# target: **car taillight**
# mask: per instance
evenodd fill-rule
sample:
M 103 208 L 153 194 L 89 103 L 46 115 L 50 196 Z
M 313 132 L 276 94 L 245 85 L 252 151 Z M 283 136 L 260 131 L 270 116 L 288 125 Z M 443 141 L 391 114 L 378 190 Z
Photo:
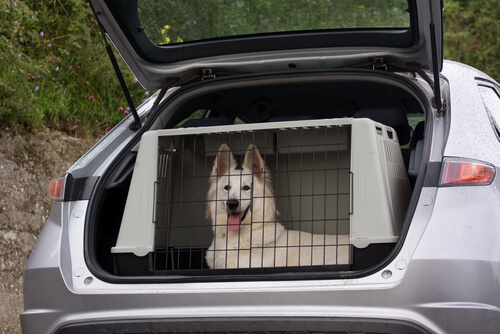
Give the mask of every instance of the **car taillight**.
M 50 198 L 54 200 L 61 201 L 64 199 L 64 194 L 66 179 L 65 175 L 64 177 L 58 178 L 50 181 L 48 186 L 47 189 L 47 193 Z
M 442 170 L 439 185 L 442 186 L 483 185 L 491 184 L 495 176 L 495 168 L 494 166 L 484 162 L 475 160 L 459 158 L 444 158 L 443 161 Z

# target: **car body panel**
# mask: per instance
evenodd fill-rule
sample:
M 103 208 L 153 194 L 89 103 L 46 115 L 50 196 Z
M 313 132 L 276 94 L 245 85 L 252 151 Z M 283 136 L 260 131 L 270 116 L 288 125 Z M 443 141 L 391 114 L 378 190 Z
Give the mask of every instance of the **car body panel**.
M 285 281 L 158 284 L 111 284 L 101 281 L 86 270 L 81 244 L 73 243 L 68 249 L 63 240 L 52 240 L 53 236 L 82 235 L 84 222 L 79 213 L 85 210 L 88 201 L 56 205 L 59 209 L 53 211 L 37 246 L 51 248 L 53 256 L 45 261 L 34 256 L 27 267 L 25 279 L 26 286 L 36 288 L 43 283 L 44 294 L 29 289 L 25 290 L 25 304 L 31 307 L 20 316 L 24 333 L 53 332 L 59 327 L 71 324 L 88 324 L 127 321 L 132 325 L 135 321 L 162 321 L 165 327 L 182 319 L 189 320 L 195 315 L 199 322 L 223 318 L 230 322 L 239 319 L 251 320 L 266 318 L 292 319 L 299 317 L 306 319 L 322 318 L 326 322 L 333 314 L 337 326 L 340 318 L 345 322 L 363 319 L 386 319 L 390 321 L 409 322 L 432 333 L 454 333 L 461 332 L 492 333 L 500 326 L 497 320 L 500 307 L 497 289 L 499 270 L 497 253 L 500 224 L 500 206 L 490 207 L 493 211 L 482 213 L 495 219 L 489 220 L 477 220 L 478 211 L 483 207 L 455 204 L 467 201 L 472 194 L 481 203 L 499 190 L 498 179 L 491 187 L 439 188 L 433 205 L 424 199 L 433 198 L 435 188 L 424 188 L 415 216 L 421 218 L 413 220 L 405 245 L 397 258 L 386 268 L 394 274 L 388 278 L 382 278 L 381 272 L 366 278 L 341 280 Z M 58 219 L 63 206 L 73 206 L 72 217 L 64 228 L 50 222 Z M 68 262 L 62 273 L 56 261 Z M 470 225 L 456 224 L 460 221 L 471 221 Z M 416 238 L 418 229 L 423 233 L 422 238 Z M 58 298 L 43 298 L 47 293 Z M 448 209 L 454 204 L 455 210 Z M 478 322 L 485 326 L 477 327 Z
M 492 79 L 477 70 L 470 67 L 453 62 L 447 62 L 444 68 L 443 74 L 450 80 L 450 94 L 452 98 L 451 106 L 452 120 L 448 137 L 448 142 L 446 149 L 443 153 L 446 156 L 462 156 L 474 159 L 489 161 L 497 166 L 500 166 L 500 155 L 492 155 L 491 152 L 497 151 L 499 142 L 494 132 L 487 114 L 484 111 L 484 105 L 482 97 L 478 87 L 479 84 L 487 84 L 498 87 Z M 457 113 L 453 112 L 453 108 L 460 108 L 461 112 Z M 481 82 L 476 78 L 484 78 Z

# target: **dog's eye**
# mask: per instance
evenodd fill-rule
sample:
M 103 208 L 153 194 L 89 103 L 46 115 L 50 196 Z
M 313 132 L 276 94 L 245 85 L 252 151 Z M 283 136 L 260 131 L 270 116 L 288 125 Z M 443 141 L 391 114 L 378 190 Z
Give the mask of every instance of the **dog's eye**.
M 246 191 L 250 190 L 250 186 L 246 185 L 242 188 L 242 189 Z
M 227 185 L 225 186 L 224 187 L 225 190 L 229 190 L 232 188 L 228 185 Z

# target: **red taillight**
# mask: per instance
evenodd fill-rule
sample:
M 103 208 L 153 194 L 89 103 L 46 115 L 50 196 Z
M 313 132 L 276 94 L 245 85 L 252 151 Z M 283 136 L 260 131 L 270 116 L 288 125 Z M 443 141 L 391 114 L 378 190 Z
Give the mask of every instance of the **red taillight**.
M 443 161 L 442 171 L 440 181 L 440 186 L 467 185 L 487 185 L 491 183 L 495 176 L 495 167 L 487 163 L 475 160 L 456 158 L 444 158 Z
M 58 178 L 50 181 L 48 186 L 47 189 L 47 193 L 48 195 L 51 199 L 60 201 L 64 199 L 64 193 L 66 177 L 64 176 L 65 177 Z

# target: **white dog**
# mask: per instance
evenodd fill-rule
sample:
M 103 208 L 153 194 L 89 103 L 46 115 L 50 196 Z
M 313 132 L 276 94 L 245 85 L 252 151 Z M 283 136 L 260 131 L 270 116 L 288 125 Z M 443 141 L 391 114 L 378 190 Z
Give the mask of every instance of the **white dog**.
M 349 263 L 349 241 L 347 236 L 313 234 L 301 231 L 286 230 L 283 225 L 276 220 L 277 210 L 268 171 L 258 150 L 252 143 L 247 149 L 241 169 L 237 169 L 235 158 L 227 145 L 222 143 L 215 159 L 211 177 L 206 214 L 212 221 L 214 235 L 212 243 L 207 251 L 206 260 L 209 267 L 214 269 L 237 268 L 253 268 L 344 264 Z

